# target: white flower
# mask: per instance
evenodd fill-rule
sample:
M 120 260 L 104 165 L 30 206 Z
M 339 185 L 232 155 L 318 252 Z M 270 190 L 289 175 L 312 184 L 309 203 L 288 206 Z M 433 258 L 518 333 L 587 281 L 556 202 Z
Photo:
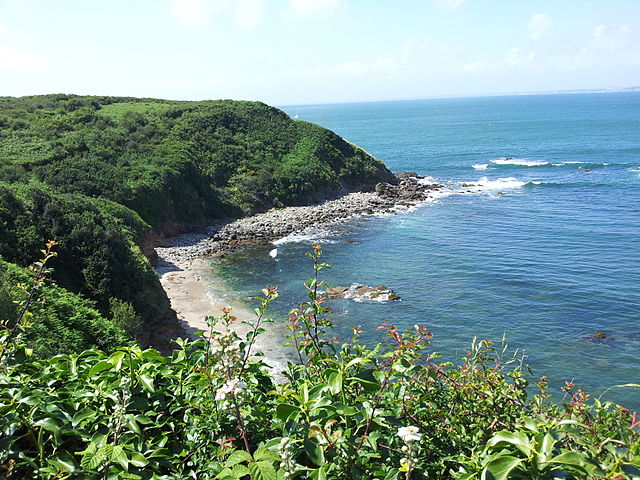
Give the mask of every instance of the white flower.
M 282 437 L 281 441 L 280 442 L 279 448 L 281 451 L 286 449 L 290 442 L 290 438 L 288 437 Z
M 418 434 L 419 428 L 414 426 L 403 427 L 399 428 L 397 434 L 406 444 L 410 444 L 421 439 L 422 434 Z
M 221 387 L 216 391 L 215 397 L 216 401 L 221 401 L 225 400 L 228 395 L 231 394 L 238 396 L 247 386 L 246 382 L 233 379 L 234 380 L 229 380 Z

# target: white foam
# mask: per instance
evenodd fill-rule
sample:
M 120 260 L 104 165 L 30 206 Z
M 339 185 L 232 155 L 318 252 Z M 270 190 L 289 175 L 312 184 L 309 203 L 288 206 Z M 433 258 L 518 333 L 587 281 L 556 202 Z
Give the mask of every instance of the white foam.
M 633 167 L 628 169 L 628 171 L 633 172 L 640 172 L 640 166 L 636 167 Z
M 508 177 L 493 179 L 488 179 L 487 177 L 483 177 L 475 182 L 461 182 L 461 186 L 466 189 L 477 192 L 484 191 L 502 190 L 519 188 L 527 184 L 513 177 Z
M 277 246 L 289 243 L 316 242 L 321 239 L 323 243 L 335 243 L 335 240 L 331 240 L 327 237 L 337 235 L 328 230 L 311 227 L 313 228 L 308 228 L 300 232 L 295 232 L 282 238 L 271 241 L 271 245 Z
M 526 160 L 517 158 L 498 158 L 490 162 L 498 165 L 511 165 L 531 167 L 548 165 L 549 162 L 543 161 Z
M 275 248 L 269 251 L 270 258 L 271 257 L 275 259 L 278 253 L 278 248 Z
M 472 165 L 472 167 L 477 170 L 484 170 L 488 169 L 489 165 L 490 164 L 476 164 Z
M 420 178 L 418 181 L 419 184 L 426 185 L 430 185 L 435 183 L 439 183 L 438 179 L 437 179 L 434 177 L 428 176 L 423 177 L 425 178 Z

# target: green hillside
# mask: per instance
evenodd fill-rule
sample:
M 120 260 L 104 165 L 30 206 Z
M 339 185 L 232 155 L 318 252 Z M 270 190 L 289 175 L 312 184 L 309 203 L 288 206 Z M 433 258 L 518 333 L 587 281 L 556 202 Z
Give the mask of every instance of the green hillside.
M 59 242 L 53 277 L 61 286 L 93 300 L 101 313 L 110 319 L 112 304 L 130 303 L 146 324 L 157 328 L 176 322 L 166 297 L 142 249 L 154 235 L 179 233 L 217 218 L 235 217 L 276 207 L 310 203 L 347 191 L 372 189 L 379 181 L 393 181 L 393 176 L 380 161 L 326 129 L 304 122 L 294 121 L 278 109 L 256 102 L 217 101 L 185 102 L 150 99 L 49 95 L 17 98 L 0 97 L 0 257 L 24 267 L 34 261 L 47 239 Z

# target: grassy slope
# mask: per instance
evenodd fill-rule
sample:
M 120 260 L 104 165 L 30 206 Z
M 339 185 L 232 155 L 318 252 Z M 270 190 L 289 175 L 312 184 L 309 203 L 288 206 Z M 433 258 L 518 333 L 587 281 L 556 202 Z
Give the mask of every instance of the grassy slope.
M 174 322 L 167 299 L 140 248 L 148 233 L 175 233 L 216 218 L 237 216 L 281 206 L 309 203 L 347 190 L 372 189 L 379 181 L 394 181 L 392 176 L 382 163 L 328 130 L 305 122 L 295 122 L 280 110 L 261 103 L 225 101 L 183 102 L 149 99 L 50 95 L 18 98 L 0 97 L 0 256 L 24 267 L 35 260 L 46 239 L 59 241 L 54 277 L 60 285 L 94 300 L 98 309 L 108 318 L 114 300 L 131 303 L 147 325 L 161 326 Z

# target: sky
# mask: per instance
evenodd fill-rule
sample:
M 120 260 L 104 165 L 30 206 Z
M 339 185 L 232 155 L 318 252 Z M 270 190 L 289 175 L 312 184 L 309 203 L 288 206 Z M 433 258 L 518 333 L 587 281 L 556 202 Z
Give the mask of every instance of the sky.
M 275 105 L 286 105 L 538 92 L 562 90 L 621 88 L 640 85 L 640 0 L 72 0 L 0 0 L 0 96 L 18 96 L 49 93 L 151 97 L 196 100 L 225 98 L 263 101 Z

